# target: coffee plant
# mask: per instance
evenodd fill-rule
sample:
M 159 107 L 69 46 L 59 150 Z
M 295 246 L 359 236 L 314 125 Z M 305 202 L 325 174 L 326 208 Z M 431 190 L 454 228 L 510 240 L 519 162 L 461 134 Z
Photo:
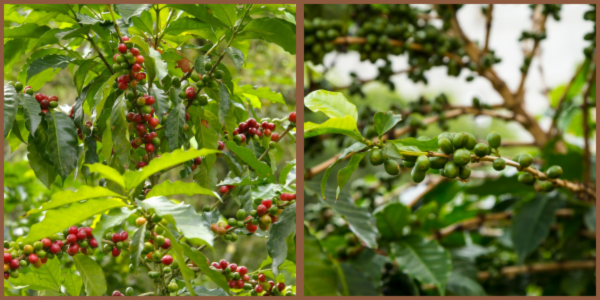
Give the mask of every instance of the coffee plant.
M 471 40 L 462 30 L 456 14 L 463 5 L 432 5 L 431 9 L 402 4 L 398 5 L 306 5 L 305 13 L 305 127 L 305 294 L 313 295 L 595 295 L 595 220 L 596 216 L 595 153 L 589 145 L 595 141 L 595 31 L 580 34 L 591 43 L 583 49 L 582 61 L 568 83 L 549 90 L 550 108 L 542 115 L 534 116 L 525 109 L 525 82 L 531 64 L 547 35 L 546 19 L 560 20 L 561 5 L 530 5 L 535 30 L 522 33 L 519 41 L 525 44 L 525 62 L 520 66 L 521 80 L 517 90 L 512 91 L 493 69 L 500 60 L 488 46 L 495 4 L 480 6 L 486 22 L 485 42 Z M 489 104 L 479 97 L 473 97 L 470 105 L 456 105 L 452 93 L 427 94 L 407 102 L 391 80 L 396 76 L 404 76 L 416 83 L 427 85 L 428 71 L 443 67 L 449 76 L 471 81 L 476 77 L 487 80 L 503 100 L 500 104 Z M 361 61 L 367 61 L 379 67 L 376 77 L 366 80 L 350 73 L 350 86 L 336 86 L 336 74 L 329 74 L 344 52 L 357 52 Z M 406 56 L 409 69 L 398 72 L 391 70 L 394 56 Z M 595 5 L 582 16 L 595 28 Z M 514 127 L 520 127 L 531 142 L 522 142 Z M 487 123 L 475 122 L 479 117 L 492 120 Z
M 154 4 L 108 5 L 35 4 L 5 6 L 5 81 L 4 92 L 4 144 L 16 154 L 26 156 L 28 163 L 5 163 L 4 294 L 8 295 L 167 296 L 192 295 L 295 296 L 295 236 L 296 220 L 294 87 L 283 79 L 271 86 L 256 86 L 246 68 L 255 68 L 261 56 L 295 59 L 295 6 L 242 4 L 176 5 Z M 72 100 L 57 97 L 67 89 L 77 91 Z M 292 101 L 285 102 L 283 94 L 274 90 L 287 86 Z M 281 70 L 274 62 L 270 65 L 274 71 Z M 236 250 L 245 256 L 231 256 Z M 48 87 L 57 80 L 62 84 Z

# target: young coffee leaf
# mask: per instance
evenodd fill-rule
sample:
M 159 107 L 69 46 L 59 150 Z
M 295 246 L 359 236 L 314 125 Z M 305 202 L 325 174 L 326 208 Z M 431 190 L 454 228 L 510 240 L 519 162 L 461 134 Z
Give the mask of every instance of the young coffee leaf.
M 412 138 L 408 138 L 396 140 L 391 140 L 387 141 L 395 144 L 401 152 L 404 150 L 415 151 L 416 148 L 419 151 L 438 151 L 438 139 L 437 137 L 424 141 L 419 140 Z
M 343 134 L 353 138 L 359 141 L 363 141 L 364 139 L 358 130 L 356 125 L 356 121 L 350 116 L 346 116 L 342 118 L 332 118 L 321 124 L 317 124 L 310 122 L 304 123 L 304 132 L 305 138 L 307 138 L 324 134 Z
M 141 253 L 144 248 L 144 244 L 146 240 L 145 237 L 146 226 L 142 225 L 136 229 L 131 237 L 130 247 L 131 247 L 130 255 L 131 263 L 134 268 L 139 266 L 140 258 Z
M 26 216 L 43 211 L 63 206 L 68 204 L 77 202 L 89 199 L 98 198 L 108 198 L 113 197 L 126 199 L 126 196 L 120 195 L 103 187 L 99 186 L 89 186 L 83 185 L 76 191 L 66 190 L 57 192 L 53 194 L 49 202 L 44 202 L 40 208 L 30 210 L 26 214 Z
M 117 170 L 103 164 L 100 163 L 96 163 L 91 165 L 85 165 L 89 168 L 90 172 L 94 172 L 98 173 L 101 177 L 105 178 L 115 183 L 124 188 L 125 186 L 125 182 L 124 178 Z
M 206 195 L 215 197 L 218 199 L 220 199 L 219 195 L 215 192 L 208 189 L 202 187 L 195 183 L 178 181 L 173 182 L 169 180 L 166 180 L 161 183 L 152 187 L 151 191 L 145 197 L 150 198 L 156 196 L 163 196 L 182 195 L 184 194 L 189 196 L 198 195 Z
M 392 111 L 386 112 L 376 112 L 373 118 L 374 127 L 377 132 L 379 136 L 381 136 L 388 131 L 396 126 L 396 124 L 402 120 L 401 114 L 394 115 Z
M 213 15 L 219 20 L 230 28 L 233 28 L 237 20 L 236 5 L 234 4 L 207 4 L 208 8 L 211 10 Z
M 356 122 L 358 119 L 358 113 L 355 105 L 347 100 L 342 93 L 326 91 L 324 90 L 319 90 L 312 92 L 304 98 L 304 105 L 315 113 L 320 111 L 324 113 L 330 118 L 343 118 L 347 116 L 352 117 Z
M 360 142 L 358 142 L 351 145 L 351 146 L 347 148 L 343 151 L 335 162 L 327 168 L 321 181 L 321 194 L 324 200 L 326 200 L 325 190 L 329 176 L 335 166 L 341 160 L 345 158 L 348 154 L 355 153 L 364 149 L 368 147 L 367 145 Z

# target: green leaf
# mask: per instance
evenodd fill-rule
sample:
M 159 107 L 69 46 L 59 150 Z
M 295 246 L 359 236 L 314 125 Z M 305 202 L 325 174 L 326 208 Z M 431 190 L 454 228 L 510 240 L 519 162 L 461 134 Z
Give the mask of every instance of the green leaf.
M 148 72 L 148 80 L 153 79 L 158 75 L 159 80 L 163 80 L 168 74 L 167 63 L 162 60 L 160 52 L 159 52 L 153 48 L 149 48 L 147 53 L 149 54 L 144 56 L 147 62 L 146 65 Z
M 336 193 L 336 201 L 341 191 L 354 172 L 358 167 L 358 165 L 367 153 L 365 152 L 363 153 L 356 153 L 352 156 L 350 161 L 346 167 L 342 169 L 338 172 L 337 179 L 338 187 Z
M 96 25 L 94 24 L 105 22 L 102 20 L 96 19 L 84 14 L 78 13 L 76 14 L 81 24 L 88 25 Z
M 236 85 L 235 92 L 236 95 L 240 95 L 244 97 L 254 96 L 258 98 L 265 99 L 273 103 L 277 103 L 286 104 L 281 93 L 272 91 L 269 87 L 254 88 L 254 87 L 248 84 L 240 87 L 237 87 Z M 252 105 L 258 108 L 261 106 Z
M 229 92 L 227 88 L 223 83 L 219 82 L 219 92 L 218 96 L 219 104 L 219 121 L 222 123 L 225 119 L 230 109 L 230 97 Z
M 11 130 L 17 114 L 19 104 L 17 98 L 17 93 L 15 89 L 12 85 L 5 85 L 4 88 L 4 138 L 6 138 Z
M 28 236 L 20 238 L 20 241 L 27 243 L 32 243 L 43 238 L 59 232 L 71 226 L 82 222 L 95 215 L 109 210 L 113 208 L 122 207 L 127 205 L 119 199 L 91 199 L 81 203 L 74 203 L 66 207 L 64 207 L 47 211 L 45 218 L 32 226 Z
M 151 8 L 152 8 L 152 4 L 117 4 L 115 5 L 119 14 L 123 19 L 127 23 L 131 17 L 138 16 L 142 14 L 142 12 L 147 11 Z
M 296 170 L 295 172 L 296 165 L 296 161 L 295 159 L 292 161 L 286 162 L 286 165 L 282 170 L 279 176 L 279 184 L 282 185 L 287 185 L 292 182 L 296 180 Z M 288 176 L 291 175 L 293 176 Z
M 39 38 L 50 29 L 49 27 L 44 25 L 42 26 L 32 23 L 26 23 L 20 26 L 5 28 L 4 31 L 4 39 L 15 38 L 20 38 L 37 39 Z
M 377 132 L 379 136 L 381 136 L 388 131 L 396 126 L 396 124 L 400 122 L 402 118 L 400 114 L 395 115 L 392 111 L 386 112 L 376 112 L 373 118 L 374 127 Z
M 46 114 L 45 118 L 48 124 L 48 137 L 47 152 L 52 159 L 57 173 L 64 181 L 77 166 L 78 148 L 78 143 L 76 129 L 72 119 L 64 113 L 53 110 L 49 110 Z
M 162 227 L 166 229 L 164 233 L 165 237 L 172 241 L 171 252 L 175 257 L 174 263 L 178 265 L 178 268 L 183 277 L 186 286 L 190 291 L 190 295 L 194 296 L 194 290 L 192 290 L 192 281 L 195 276 L 194 272 L 189 268 L 185 262 L 187 260 L 184 256 L 184 246 L 188 246 L 187 245 L 179 243 L 177 238 L 172 234 L 166 226 L 160 225 Z
M 428 140 L 422 141 L 424 140 L 418 140 L 414 138 L 410 137 L 411 138 L 407 138 L 398 140 L 388 140 L 388 142 L 394 143 L 401 153 L 404 149 L 404 151 L 438 151 L 438 138 L 436 137 Z
M 85 60 L 79 67 L 76 72 L 73 78 L 76 89 L 80 95 L 87 76 L 90 72 L 98 63 L 91 59 L 87 60 Z
M 127 105 L 126 107 L 127 100 L 123 94 L 115 100 L 111 113 L 110 122 L 111 127 L 106 129 L 111 131 L 114 153 L 121 165 L 130 165 L 129 153 L 131 146 L 129 139 L 128 128 L 128 122 L 126 118 L 127 110 Z
M 61 283 L 61 265 L 59 259 L 48 259 L 47 262 L 37 269 L 35 268 L 32 269 L 33 272 L 37 273 L 37 274 L 41 280 L 45 280 L 53 285 L 53 289 L 52 290 L 56 291 L 60 291 Z
M 221 287 L 225 291 L 229 292 L 229 288 L 228 283 L 223 274 L 210 268 L 207 262 L 207 258 L 199 251 L 194 251 L 186 244 L 181 244 L 184 254 L 192 260 L 200 270 L 214 282 L 217 286 Z
M 245 25 L 244 30 L 238 35 L 238 39 L 261 39 L 271 43 L 277 44 L 290 54 L 295 55 L 296 53 L 296 32 L 291 29 L 288 22 L 282 19 L 266 17 L 260 18 L 253 19 Z
M 229 47 L 224 50 L 227 55 L 234 63 L 237 68 L 241 68 L 243 66 L 245 59 L 243 53 L 238 49 L 233 47 Z
M 403 235 L 403 228 L 409 223 L 410 213 L 410 209 L 401 203 L 397 202 L 398 203 L 390 203 L 384 206 L 378 207 L 373 213 L 377 221 L 377 227 L 383 239 L 390 240 L 399 240 Z
M 256 174 L 262 178 L 266 178 L 269 182 L 274 183 L 275 181 L 274 175 L 271 169 L 268 165 L 263 162 L 259 161 L 251 150 L 245 147 L 238 146 L 235 142 L 226 141 L 227 149 L 234 153 L 247 164 L 253 169 L 255 170 Z
M 355 296 L 379 296 L 380 294 L 379 288 L 382 280 L 382 270 L 384 269 L 384 265 L 388 260 L 380 255 L 369 249 L 363 249 L 355 259 L 348 260 L 340 263 L 340 270 L 343 274 L 344 285 L 347 287 L 348 295 Z
M 226 292 L 221 288 L 216 288 L 211 290 L 206 288 L 206 287 L 199 285 L 200 286 L 195 286 L 193 287 L 194 291 L 197 296 L 228 296 L 227 292 Z
M 296 204 L 294 203 L 284 209 L 276 222 L 272 226 L 269 233 L 269 239 L 267 243 L 267 248 L 269 256 L 273 259 L 272 268 L 273 273 L 277 276 L 278 272 L 278 267 L 286 260 L 288 247 L 286 241 L 287 237 L 291 235 L 295 232 L 296 224 Z
M 212 13 L 215 17 L 226 25 L 231 28 L 236 24 L 237 18 L 236 8 L 237 4 L 207 4 L 208 8 L 212 11 Z
M 182 195 L 184 194 L 189 196 L 198 195 L 206 195 L 215 197 L 220 200 L 220 196 L 215 192 L 202 187 L 196 183 L 190 182 L 185 182 L 179 181 L 171 182 L 170 180 L 166 180 L 161 183 L 152 187 L 151 191 L 145 197 L 150 198 L 156 196 L 164 196 L 166 197 L 174 195 Z
M 75 266 L 79 273 L 83 281 L 84 286 L 85 290 L 87 296 L 102 296 L 107 290 L 107 285 L 103 270 L 98 263 L 88 256 L 82 254 L 78 254 L 73 257 L 73 259 Z
M 187 239 L 198 239 L 206 243 L 211 246 L 213 245 L 213 235 L 210 230 L 202 226 L 197 225 L 203 223 L 202 216 L 197 214 L 192 206 L 184 203 L 176 204 L 168 200 L 166 197 L 159 196 L 157 197 L 148 198 L 143 201 L 139 201 L 138 205 L 147 210 L 151 208 L 155 210 L 157 215 L 167 219 L 180 230 Z
M 29 66 L 27 70 L 27 75 L 26 82 L 29 82 L 30 79 L 36 75 L 50 68 L 54 70 L 67 68 L 70 62 L 76 59 L 74 58 L 62 55 L 51 54 L 39 58 L 33 61 Z
M 149 91 L 149 95 L 155 97 L 155 102 L 153 106 L 155 110 L 155 114 L 158 119 L 161 120 L 170 107 L 170 101 L 168 95 L 161 89 L 153 85 Z M 176 95 L 176 93 L 173 88 L 170 93 Z
M 18 278 L 14 278 L 10 277 L 8 281 L 14 286 L 21 288 L 25 288 L 38 291 L 51 290 L 55 290 L 55 287 L 53 283 L 42 279 L 39 276 L 36 272 L 29 272 L 27 273 L 21 273 Z M 6 280 L 5 282 L 5 290 L 7 287 Z
M 56 178 L 56 172 L 54 167 L 51 163 L 46 160 L 38 150 L 32 138 L 30 138 L 29 143 L 27 147 L 28 152 L 27 156 L 29 163 L 37 178 L 49 189 Z
M 325 191 L 327 183 L 329 176 L 338 162 L 344 159 L 348 154 L 355 153 L 362 150 L 366 149 L 368 147 L 367 145 L 360 142 L 358 142 L 353 144 L 349 147 L 345 149 L 344 150 L 335 162 L 328 167 L 325 172 L 322 178 L 321 183 L 321 194 L 324 200 L 325 198 Z
M 591 206 L 584 214 L 584 223 L 589 230 L 595 232 L 596 230 L 596 206 Z
M 211 60 L 210 56 L 203 56 L 201 55 L 197 57 L 196 58 L 194 62 L 194 70 L 200 74 L 204 75 L 208 72 L 205 69 L 205 65 L 207 62 L 211 62 Z
M 184 102 L 180 102 L 179 104 L 172 109 L 168 116 L 166 123 L 165 135 L 166 135 L 169 147 L 169 149 L 174 150 L 180 149 L 183 145 L 187 139 L 184 131 L 183 127 L 186 123 L 186 106 Z
M 332 118 L 321 124 L 317 124 L 310 122 L 304 123 L 304 138 L 307 138 L 324 134 L 343 134 L 353 138 L 359 141 L 363 141 L 364 139 L 358 130 L 356 125 L 356 121 L 350 116 L 347 116 L 343 118 Z
M 422 284 L 432 284 L 436 286 L 441 295 L 445 294 L 446 285 L 450 276 L 452 268 L 450 254 L 434 240 L 427 241 L 424 237 L 416 236 L 409 236 L 400 241 L 391 243 L 391 255 L 397 263 L 400 270 L 412 277 L 418 280 Z
M 170 23 L 168 27 L 164 30 L 165 34 L 173 35 L 175 36 L 180 35 L 191 34 L 199 36 L 203 38 L 208 39 L 214 40 L 214 33 L 209 25 L 199 20 L 194 18 L 184 17 L 180 17 L 180 18 Z
M 131 245 L 130 258 L 133 267 L 136 268 L 139 266 L 140 258 L 141 253 L 144 248 L 146 226 L 139 226 L 134 232 L 131 238 L 130 247 Z
M 70 11 L 69 6 L 68 4 L 21 4 L 24 6 L 31 8 L 35 11 L 58 12 L 67 15 L 69 15 Z
M 20 101 L 22 106 L 27 128 L 31 134 L 35 134 L 36 131 L 42 120 L 41 109 L 40 105 L 34 97 L 27 94 L 22 94 L 18 96 L 24 100 Z M 5 115 L 6 113 L 6 95 L 5 97 Z
M 203 149 L 199 150 L 193 149 L 186 151 L 179 149 L 170 153 L 164 154 L 159 158 L 154 159 L 145 167 L 138 171 L 133 171 L 127 170 L 125 174 L 125 186 L 128 191 L 136 187 L 145 180 L 145 179 L 158 172 L 198 157 L 205 156 L 216 153 L 220 153 L 220 151 L 208 149 Z
M 560 199 L 552 198 L 546 195 L 538 194 L 535 198 L 523 205 L 514 215 L 511 228 L 513 245 L 519 258 L 519 264 L 522 264 L 527 256 L 534 251 L 547 236 L 550 231 L 550 227 L 555 223 L 555 212 L 561 204 Z
M 333 259 L 329 257 L 324 251 L 318 239 L 311 234 L 305 225 L 304 234 L 304 251 L 305 255 L 304 260 L 304 268 L 305 272 L 304 277 L 305 296 L 338 296 L 337 288 L 339 279 L 333 263 Z
M 67 190 L 58 192 L 53 194 L 49 202 L 44 202 L 40 208 L 34 209 L 27 212 L 25 216 L 55 208 L 63 206 L 68 204 L 90 199 L 97 198 L 113 197 L 126 199 L 126 197 L 118 194 L 100 186 L 90 186 L 82 185 L 77 191 L 73 191 Z
M 90 172 L 94 172 L 98 173 L 102 177 L 107 179 L 115 183 L 124 188 L 125 188 L 125 181 L 123 176 L 116 170 L 115 169 L 100 163 L 96 163 L 91 165 L 85 165 L 89 168 Z
M 351 116 L 356 122 L 358 119 L 358 115 L 356 107 L 353 103 L 349 102 L 342 93 L 326 91 L 327 90 L 318 90 L 312 92 L 304 98 L 304 105 L 315 113 L 320 111 L 324 113 L 330 118 L 344 118 L 347 116 Z
M 74 296 L 79 296 L 80 294 L 83 281 L 81 277 L 70 270 L 69 271 L 68 269 L 64 275 L 64 280 L 63 284 L 66 290 L 69 295 Z
M 206 23 L 210 24 L 213 28 L 217 29 L 224 26 L 223 22 L 222 22 L 216 18 L 210 13 L 206 4 L 195 5 L 185 4 L 169 4 L 165 7 L 171 7 L 185 12 L 197 18 Z
M 131 210 L 124 207 L 109 210 L 107 213 L 101 215 L 99 221 L 96 223 L 92 233 L 101 247 L 102 243 L 101 241 L 104 237 L 105 232 L 117 226 L 122 225 L 129 216 L 130 216 L 137 211 Z

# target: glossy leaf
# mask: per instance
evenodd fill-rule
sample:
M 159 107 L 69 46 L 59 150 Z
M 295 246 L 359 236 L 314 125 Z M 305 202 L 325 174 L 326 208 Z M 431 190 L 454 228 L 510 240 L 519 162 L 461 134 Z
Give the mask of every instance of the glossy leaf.
M 286 238 L 295 232 L 296 224 L 296 204 L 292 204 L 284 209 L 278 218 L 277 222 L 273 223 L 270 230 L 269 239 L 267 243 L 267 250 L 273 261 L 272 266 L 272 271 L 276 277 L 278 273 L 278 267 L 285 261 L 287 254 L 287 248 Z
M 63 285 L 65 288 L 68 294 L 72 296 L 79 296 L 80 294 L 83 283 L 83 281 L 81 277 L 70 270 L 68 270 L 64 275 L 64 280 Z
M 12 127 L 17 114 L 19 102 L 18 104 L 17 93 L 14 87 L 8 84 L 4 86 L 4 138 L 6 139 Z
M 358 115 L 356 107 L 354 104 L 347 100 L 343 94 L 338 92 L 332 92 L 324 90 L 318 90 L 312 92 L 304 98 L 304 105 L 312 111 L 315 112 L 322 112 L 330 118 L 344 118 L 348 116 L 352 117 L 356 121 L 358 121 Z
M 84 286 L 85 290 L 87 296 L 101 296 L 105 294 L 107 290 L 107 285 L 103 270 L 97 262 L 90 257 L 82 254 L 78 254 L 73 257 L 74 264 L 80 275 L 83 281 Z
M 377 227 L 383 239 L 390 240 L 399 240 L 403 235 L 403 228 L 409 223 L 410 209 L 401 203 L 397 202 L 398 203 L 390 203 L 384 206 L 378 207 L 373 213 L 377 221 Z
M 207 4 L 208 8 L 212 11 L 212 14 L 224 24 L 231 28 L 236 24 L 237 18 L 236 8 L 237 4 Z
M 229 47 L 225 49 L 225 52 L 230 59 L 234 62 L 234 64 L 237 68 L 241 68 L 244 64 L 245 60 L 243 53 L 238 49 L 233 47 Z
M 176 150 L 181 148 L 186 141 L 186 137 L 183 128 L 186 123 L 186 106 L 184 102 L 181 102 L 171 110 L 167 118 L 165 132 L 170 150 Z
M 134 268 L 140 265 L 140 256 L 144 248 L 146 225 L 137 228 L 133 233 L 130 244 L 131 251 L 130 252 L 130 257 L 131 263 Z
M 98 173 L 101 177 L 105 178 L 115 183 L 124 188 L 125 188 L 125 181 L 123 176 L 116 170 L 110 167 L 100 163 L 96 163 L 91 165 L 85 165 L 89 168 L 90 172 L 94 172 Z
M 358 167 L 358 165 L 367 153 L 357 153 L 352 156 L 347 166 L 339 171 L 337 176 L 337 180 L 338 186 L 336 193 L 336 200 L 337 200 L 341 191 L 354 172 Z
M 374 127 L 377 132 L 379 136 L 381 136 L 388 131 L 396 126 L 402 119 L 400 114 L 395 115 L 392 111 L 386 112 L 376 112 L 373 118 Z
M 67 190 L 58 192 L 53 194 L 49 202 L 44 202 L 40 208 L 28 211 L 26 215 L 28 215 L 55 208 L 63 206 L 68 204 L 77 202 L 89 199 L 98 198 L 112 197 L 121 198 L 125 199 L 126 197 L 118 194 L 100 186 L 89 186 L 83 185 L 76 191 Z
M 126 118 L 127 108 L 126 104 L 127 100 L 123 94 L 115 100 L 111 113 L 110 122 L 111 127 L 106 129 L 111 131 L 114 154 L 122 166 L 131 164 L 129 157 L 129 152 L 131 148 L 131 144 L 129 140 L 128 127 L 128 122 Z
M 337 289 L 339 277 L 333 264 L 333 260 L 324 252 L 319 240 L 309 233 L 305 226 L 304 235 L 305 239 L 304 246 L 304 251 L 305 255 L 304 262 L 305 277 L 304 281 L 305 288 L 304 288 L 306 296 L 338 296 Z
M 391 255 L 403 272 L 416 279 L 422 284 L 432 284 L 436 286 L 441 295 L 445 294 L 446 285 L 450 276 L 452 267 L 451 263 L 450 254 L 434 240 L 427 241 L 425 238 L 418 236 L 409 236 L 397 242 L 393 242 L 390 247 Z
M 35 134 L 38 127 L 42 121 L 41 109 L 40 105 L 34 97 L 27 94 L 23 94 L 19 97 L 22 97 L 21 105 L 22 105 L 27 129 L 29 130 L 31 134 Z M 6 112 L 6 105 L 5 107 L 5 114 Z
M 295 55 L 296 53 L 296 32 L 292 30 L 290 26 L 286 25 L 287 21 L 282 19 L 265 17 L 263 18 L 259 18 L 253 19 L 245 25 L 244 29 L 238 37 L 240 39 L 261 39 L 271 43 L 277 44 L 290 54 Z
M 161 183 L 152 187 L 151 191 L 145 197 L 150 198 L 156 196 L 166 196 L 164 197 L 175 195 L 186 195 L 190 196 L 197 195 L 206 195 L 215 197 L 218 199 L 220 199 L 219 195 L 215 192 L 208 189 L 204 188 L 199 185 L 195 183 L 190 183 L 179 181 L 173 182 L 169 180 L 166 180 Z
M 76 129 L 74 123 L 66 114 L 52 110 L 47 113 L 45 118 L 48 124 L 48 137 L 47 152 L 52 159 L 57 173 L 64 181 L 77 166 L 78 148 L 78 143 Z
M 30 165 L 36 176 L 49 190 L 57 175 L 54 166 L 44 158 L 37 148 L 34 141 L 31 139 L 27 147 L 28 152 L 27 157 L 29 161 Z
M 56 70 L 57 68 L 62 69 L 67 68 L 70 62 L 76 59 L 74 58 L 62 55 L 50 54 L 52 55 L 47 55 L 37 59 L 32 62 L 27 70 L 27 77 L 26 82 L 29 82 L 30 79 L 36 75 L 50 68 Z
M 238 146 L 235 142 L 230 142 L 226 142 L 227 149 L 234 153 L 242 160 L 256 171 L 257 175 L 268 180 L 273 183 L 275 182 L 274 175 L 270 167 L 263 162 L 259 161 L 252 151 L 247 148 Z
M 353 138 L 359 141 L 363 141 L 364 139 L 361 134 L 360 134 L 356 125 L 356 121 L 350 116 L 348 116 L 341 118 L 332 118 L 328 120 L 321 124 L 317 124 L 310 122 L 304 124 L 304 137 L 307 138 L 324 134 L 342 134 Z

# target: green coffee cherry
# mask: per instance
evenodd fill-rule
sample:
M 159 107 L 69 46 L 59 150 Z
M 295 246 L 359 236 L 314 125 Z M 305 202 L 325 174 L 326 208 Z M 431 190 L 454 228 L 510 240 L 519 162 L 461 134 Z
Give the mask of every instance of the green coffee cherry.
M 526 153 L 522 154 L 521 154 L 518 161 L 520 166 L 523 168 L 526 168 L 532 165 L 533 159 L 531 155 Z
M 481 158 L 482 157 L 486 156 L 489 152 L 489 148 L 486 144 L 482 143 L 477 143 L 479 144 L 476 144 L 473 150 L 474 150 L 475 155 Z
M 404 166 L 409 168 L 413 168 L 416 164 L 416 163 L 417 162 L 413 161 L 404 160 L 403 163 Z
M 452 141 L 453 137 L 453 133 L 447 132 L 445 132 L 438 135 L 438 141 L 443 138 L 445 138 L 449 140 L 450 141 Z
M 384 163 L 386 159 L 384 157 L 382 150 L 378 149 L 376 149 L 372 151 L 370 157 L 370 161 L 372 165 L 376 166 L 380 165 Z
M 454 148 L 451 141 L 449 139 L 445 138 L 442 138 L 438 140 L 438 146 L 443 153 L 448 154 L 449 154 L 453 153 L 454 149 Z
M 452 141 L 452 145 L 456 148 L 458 149 L 460 148 L 464 148 L 467 144 L 469 140 L 469 136 L 465 133 L 459 133 L 455 134 Z
M 430 164 L 430 168 L 440 170 L 438 169 L 443 169 L 447 161 L 447 159 L 443 157 L 431 157 L 429 158 Z
M 535 179 L 533 175 L 529 173 L 523 173 L 518 176 L 518 181 L 524 184 L 528 185 L 532 185 L 535 181 Z
M 395 176 L 399 174 L 400 172 L 399 164 L 394 160 L 392 159 L 387 159 L 384 164 L 384 168 L 387 173 L 392 176 Z
M 246 213 L 244 209 L 239 209 L 236 214 L 237 221 L 238 220 L 244 220 L 246 217 Z
M 496 148 L 500 147 L 501 143 L 501 137 L 496 131 L 489 133 L 487 137 L 487 140 L 490 147 L 495 149 Z
M 420 155 L 417 159 L 416 164 L 414 168 L 417 169 L 422 172 L 426 172 L 430 167 L 430 161 L 428 157 L 424 155 Z
M 504 159 L 502 158 L 496 158 L 493 162 L 493 167 L 496 171 L 500 171 L 506 168 L 506 163 Z
M 465 180 L 469 178 L 471 174 L 471 170 L 469 166 L 468 165 L 464 165 L 466 166 L 461 167 L 459 171 L 458 177 L 461 179 Z
M 465 148 L 469 150 L 473 150 L 476 144 L 477 144 L 477 140 L 473 134 L 469 133 L 467 133 L 468 139 L 467 143 L 465 147 Z
M 464 149 L 458 149 L 454 152 L 453 159 L 454 163 L 455 163 L 459 166 L 463 166 L 467 165 L 470 161 L 470 154 L 468 150 Z
M 415 183 L 419 183 L 423 181 L 424 180 L 426 176 L 426 172 L 420 170 L 416 167 L 412 169 L 411 174 L 412 179 Z
M 563 171 L 561 167 L 559 166 L 551 166 L 546 172 L 547 176 L 552 179 L 556 179 L 560 177 L 562 175 Z
M 452 161 L 448 161 L 450 162 L 447 162 L 443 170 L 444 172 L 444 176 L 445 176 L 452 179 L 457 177 L 459 172 L 460 171 L 458 166 Z
M 541 191 L 548 192 L 553 191 L 555 187 L 553 183 L 549 181 L 538 181 L 538 186 Z
M 168 291 L 171 293 L 173 293 L 177 292 L 178 288 L 178 286 L 176 282 L 171 282 L 168 286 Z
M 133 291 L 132 287 L 127 287 L 126 292 L 125 290 L 125 295 L 128 296 L 132 296 L 134 295 L 134 291 Z

